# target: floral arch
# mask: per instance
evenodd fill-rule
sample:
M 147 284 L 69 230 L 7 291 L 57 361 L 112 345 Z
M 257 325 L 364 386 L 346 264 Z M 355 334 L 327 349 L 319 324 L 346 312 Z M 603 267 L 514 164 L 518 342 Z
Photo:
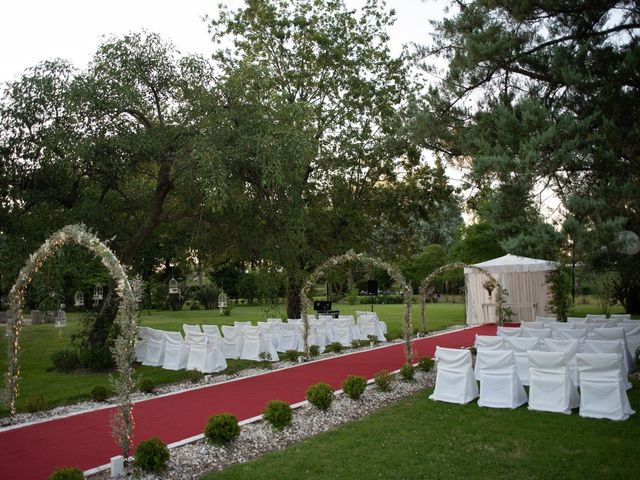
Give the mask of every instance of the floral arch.
M 421 301 L 421 323 L 422 331 L 426 333 L 426 305 L 428 293 L 428 289 L 434 279 L 441 274 L 451 270 L 469 268 L 486 275 L 490 283 L 496 291 L 496 311 L 498 319 L 502 319 L 502 315 L 504 300 L 504 291 L 496 279 L 487 271 L 479 267 L 461 262 L 455 262 L 442 266 L 434 271 L 422 281 L 419 290 Z
M 6 377 L 8 407 L 12 416 L 16 413 L 15 401 L 18 395 L 20 335 L 23 324 L 22 312 L 26 290 L 32 280 L 33 276 L 56 251 L 66 244 L 77 244 L 85 247 L 100 259 L 116 283 L 116 291 L 121 300 L 116 318 L 116 322 L 120 328 L 120 335 L 115 341 L 113 353 L 119 375 L 113 380 L 118 397 L 119 408 L 112 421 L 113 432 L 124 453 L 128 455 L 133 428 L 131 393 L 134 388 L 134 375 L 133 366 L 135 341 L 137 333 L 138 306 L 136 300 L 140 285 L 139 279 L 130 281 L 123 266 L 112 251 L 95 236 L 88 231 L 85 225 L 67 225 L 54 234 L 39 247 L 27 260 L 10 292 L 8 300 L 11 313 L 8 323 L 9 361 Z
M 352 250 L 342 255 L 331 257 L 315 269 L 312 274 L 308 277 L 302 288 L 300 295 L 301 299 L 301 310 L 304 327 L 304 331 L 305 351 L 307 356 L 309 355 L 309 347 L 308 343 L 309 327 L 307 311 L 310 303 L 309 296 L 312 288 L 325 273 L 325 270 L 345 263 L 354 262 L 358 262 L 368 267 L 375 266 L 386 270 L 393 280 L 399 284 L 402 290 L 405 307 L 403 318 L 404 329 L 403 336 L 405 343 L 405 356 L 408 362 L 412 362 L 413 356 L 413 350 L 411 342 L 412 335 L 411 314 L 412 290 L 410 286 L 404 278 L 398 268 L 378 258 L 355 252 Z

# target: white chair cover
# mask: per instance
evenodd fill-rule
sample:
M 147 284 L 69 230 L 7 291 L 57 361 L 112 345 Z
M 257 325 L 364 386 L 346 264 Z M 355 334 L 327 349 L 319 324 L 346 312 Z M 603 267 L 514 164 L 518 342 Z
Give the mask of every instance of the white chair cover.
M 267 318 L 267 323 L 282 323 L 282 319 L 280 318 Z
M 550 317 L 536 316 L 535 318 L 535 322 L 542 322 L 546 328 L 549 323 L 557 322 L 557 318 L 555 317 Z
M 281 324 L 278 339 L 278 350 L 284 352 L 290 350 L 296 350 L 300 352 L 304 352 L 304 346 L 303 327 L 302 323 L 292 323 L 289 322 Z
M 583 320 L 584 321 L 577 321 L 573 322 L 573 324 L 576 330 L 582 330 L 586 331 L 588 337 L 595 329 L 600 327 L 600 325 L 596 323 L 587 323 L 587 322 Z
M 181 332 L 173 332 L 165 331 L 164 334 L 166 343 L 165 346 L 165 352 L 163 366 L 164 369 L 173 370 L 177 370 L 186 369 L 190 350 L 190 343 L 184 342 Z
M 251 327 L 252 325 L 251 321 L 234 321 L 234 326 L 239 327 Z
M 342 319 L 350 321 L 350 327 L 352 331 L 352 335 L 354 339 L 361 340 L 368 340 L 368 338 L 362 334 L 359 327 L 357 326 L 353 315 L 339 315 L 337 319 Z M 336 319 L 332 319 L 334 323 Z
M 138 327 L 137 332 L 137 337 L 135 343 L 135 355 L 136 361 L 143 363 L 145 359 L 148 339 L 149 334 L 148 333 L 149 327 Z
M 234 326 L 224 325 L 221 328 L 223 336 L 223 352 L 224 358 L 229 358 L 236 359 L 240 357 L 243 346 L 243 328 Z
M 628 351 L 632 359 L 635 359 L 635 354 L 639 347 L 640 349 L 640 321 L 636 320 L 623 320 L 622 327 L 625 332 L 625 337 Z
M 535 329 L 539 329 L 544 328 L 544 322 L 540 321 L 525 321 L 521 323 L 522 328 Z
M 213 373 L 224 370 L 228 367 L 223 350 L 224 346 L 223 339 L 215 335 L 205 334 L 207 337 L 207 365 Z
M 545 328 L 534 328 L 532 329 L 528 328 L 524 328 L 522 334 L 523 338 L 537 338 L 542 341 L 543 340 L 551 337 L 551 329 Z
M 602 322 L 606 322 L 607 320 L 606 315 L 602 314 L 588 314 L 587 313 L 586 318 L 587 323 Z
M 633 357 L 628 346 L 626 341 L 626 337 L 624 328 L 620 327 L 607 327 L 603 328 L 598 328 L 593 331 L 588 337 L 589 338 L 599 340 L 613 340 L 618 339 L 622 340 L 624 344 L 627 357 L 627 363 L 632 366 L 633 362 Z
M 545 339 L 543 342 L 544 349 L 549 352 L 563 352 L 566 356 L 567 364 L 572 381 L 574 385 L 578 386 L 578 381 L 575 356 L 578 353 L 579 347 L 578 341 L 574 339 L 565 340 Z
M 188 338 L 191 333 L 195 333 L 198 334 L 203 333 L 201 329 L 200 325 L 195 325 L 183 324 L 183 329 L 185 338 Z
M 340 318 L 336 319 L 333 319 L 334 329 L 335 341 L 340 343 L 346 347 L 350 347 L 353 340 L 357 338 L 354 334 L 354 330 L 352 325 L 353 321 L 353 318 Z
M 528 351 L 530 370 L 529 409 L 534 410 L 556 412 L 570 414 L 572 408 L 578 407 L 580 401 L 578 392 L 570 377 L 565 353 L 559 352 Z
M 580 379 L 580 387 L 581 393 L 579 414 L 584 417 L 599 418 L 605 418 L 613 420 L 626 420 L 631 415 L 635 413 L 631 408 L 621 377 L 622 373 L 621 356 L 616 354 L 578 353 L 577 362 Z
M 145 358 L 142 364 L 149 366 L 162 366 L 164 362 L 165 346 L 165 339 L 164 332 L 151 328 L 148 329 L 148 334 Z
M 505 338 L 508 337 L 522 337 L 522 329 L 519 327 L 504 327 L 498 326 L 497 329 L 497 336 Z
M 326 345 L 329 343 L 328 338 L 328 334 L 327 321 L 323 319 L 308 319 L 309 324 L 309 328 L 308 345 L 318 345 L 320 352 L 324 352 Z
M 553 331 L 552 329 L 552 339 L 563 340 L 577 340 L 581 344 L 586 340 L 587 336 L 587 330 L 579 328 L 574 329 L 560 329 Z
M 240 359 L 252 360 L 256 361 L 260 361 L 260 334 L 259 327 L 248 327 L 244 326 L 243 329 L 243 333 L 244 341 L 242 349 L 240 356 Z
M 483 348 L 483 349 L 500 350 L 505 350 L 505 342 L 504 338 L 500 336 L 484 335 L 478 335 L 476 334 L 474 346 L 478 349 Z
M 627 356 L 625 353 L 624 343 L 619 339 L 615 340 L 601 340 L 587 339 L 582 346 L 581 351 L 583 353 L 605 353 L 609 354 L 613 353 L 621 355 L 623 369 L 622 371 L 623 375 L 622 378 L 626 389 L 630 389 L 632 386 L 628 379 L 628 377 L 630 370 L 630 366 L 627 361 Z
M 582 323 L 586 322 L 586 317 L 573 317 L 569 316 L 568 318 L 567 316 L 567 323 L 569 323 L 582 322 Z
M 188 338 L 190 348 L 187 366 L 187 370 L 197 370 L 207 374 L 224 370 L 228 366 L 221 352 L 221 343 L 218 337 L 211 336 L 207 337 L 205 333 L 191 333 Z
M 620 321 L 631 320 L 631 315 L 629 314 L 611 314 L 609 319 L 615 321 Z
M 379 321 L 376 316 L 370 315 L 362 315 L 358 317 L 357 322 L 361 332 L 364 337 L 368 339 L 370 335 L 376 337 L 380 341 L 386 341 L 382 328 Z
M 287 323 L 294 324 L 301 324 L 303 323 L 303 319 L 301 318 L 294 319 L 288 318 L 287 321 Z
M 204 324 L 201 326 L 204 333 L 208 336 L 216 336 L 214 337 L 222 338 L 218 325 L 204 325 Z
M 270 342 L 275 350 L 279 351 L 278 343 L 279 335 L 279 323 L 275 322 L 266 322 L 258 321 L 257 325 L 260 330 L 261 335 L 263 340 Z
M 529 338 L 510 337 L 506 339 L 506 345 L 513 350 L 516 361 L 518 375 L 523 385 L 529 385 L 529 365 L 527 353 L 529 351 L 536 350 L 540 350 L 540 343 L 539 339 L 535 337 Z
M 434 358 L 437 365 L 437 374 L 434 392 L 428 398 L 435 400 L 463 404 L 471 401 L 478 397 L 478 387 L 473 375 L 471 351 L 464 349 L 454 349 L 444 348 L 437 346 Z
M 478 401 L 479 406 L 498 408 L 516 408 L 527 402 L 527 395 L 517 373 L 516 359 L 512 350 L 492 350 L 478 349 L 476 361 L 482 365 L 479 372 L 480 382 L 480 393 Z
M 567 330 L 567 329 L 571 330 L 575 329 L 575 324 L 573 323 L 561 322 L 554 321 L 556 322 L 548 322 L 545 326 L 545 328 L 550 328 L 552 331 L 552 335 L 554 334 L 553 333 L 559 330 Z

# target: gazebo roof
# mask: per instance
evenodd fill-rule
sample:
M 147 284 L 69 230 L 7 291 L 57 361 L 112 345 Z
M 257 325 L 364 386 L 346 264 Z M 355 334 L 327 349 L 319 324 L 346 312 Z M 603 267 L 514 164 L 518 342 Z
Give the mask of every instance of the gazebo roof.
M 483 269 L 491 273 L 535 272 L 555 270 L 557 267 L 557 262 L 525 257 L 508 254 L 504 256 L 473 265 Z M 465 273 L 474 273 L 475 269 L 465 268 Z

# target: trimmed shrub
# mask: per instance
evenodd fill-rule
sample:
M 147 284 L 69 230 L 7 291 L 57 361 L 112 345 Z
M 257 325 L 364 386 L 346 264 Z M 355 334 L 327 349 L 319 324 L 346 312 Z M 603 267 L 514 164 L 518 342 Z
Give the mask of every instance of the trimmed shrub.
M 296 350 L 288 350 L 284 352 L 284 354 L 285 358 L 289 361 L 293 362 L 297 362 L 298 357 L 302 354 Z
M 188 370 L 187 372 L 186 370 L 186 375 L 187 379 L 191 381 L 191 383 L 197 384 L 198 383 L 204 378 L 204 373 L 197 370 Z
M 382 370 L 375 375 L 374 380 L 375 384 L 380 390 L 384 392 L 388 392 L 392 390 L 393 386 L 393 377 L 390 372 L 386 370 Z
M 109 397 L 110 393 L 109 389 L 102 385 L 97 385 L 92 388 L 90 394 L 93 401 L 99 402 L 103 402 Z
M 267 403 L 263 412 L 263 416 L 272 426 L 275 430 L 282 430 L 291 424 L 293 417 L 293 411 L 289 404 L 283 401 L 277 400 L 272 400 Z
M 325 347 L 325 351 L 328 352 L 332 352 L 339 353 L 343 350 L 343 345 L 339 342 L 334 342 L 329 344 Z
M 400 374 L 404 380 L 409 382 L 414 380 L 415 369 L 413 365 L 409 363 L 404 363 L 406 364 L 403 364 L 400 370 Z
M 79 358 L 80 364 L 92 371 L 99 372 L 113 369 L 115 366 L 115 361 L 109 347 L 105 345 L 105 346 L 90 348 L 81 352 Z
M 44 410 L 47 408 L 47 401 L 43 395 L 37 394 L 39 395 L 33 395 L 27 398 L 25 402 L 25 410 L 30 413 L 32 413 Z
M 357 400 L 361 397 L 365 390 L 367 385 L 367 381 L 364 377 L 352 375 L 350 375 L 342 382 L 342 389 L 346 395 L 348 395 L 352 400 Z
M 428 372 L 432 370 L 435 364 L 435 362 L 432 358 L 428 357 L 423 357 L 418 363 L 417 368 L 423 371 L 424 372 Z
M 83 471 L 78 468 L 74 467 L 67 467 L 61 469 L 55 470 L 48 478 L 48 480 L 84 480 L 84 476 Z
M 139 389 L 141 392 L 148 393 L 152 393 L 154 390 L 156 386 L 155 382 L 152 379 L 148 378 L 142 378 L 139 383 Z
M 359 340 L 355 339 L 351 341 L 351 348 L 356 349 L 360 348 L 361 345 Z
M 155 473 L 159 473 L 165 470 L 170 457 L 169 451 L 165 443 L 158 438 L 151 438 L 151 439 L 141 442 L 138 446 L 135 453 L 134 462 L 134 466 L 146 472 Z
M 205 437 L 212 443 L 215 445 L 224 445 L 230 443 L 238 437 L 240 433 L 240 427 L 236 416 L 229 413 L 222 413 L 210 417 L 204 432 Z
M 310 345 L 309 348 L 309 356 L 311 357 L 315 357 L 319 356 L 320 352 L 320 349 L 318 345 Z
M 62 371 L 70 371 L 76 368 L 79 364 L 79 360 L 78 353 L 74 350 L 69 349 L 65 349 L 53 353 L 51 356 L 51 359 L 55 369 Z
M 326 411 L 330 406 L 334 398 L 334 391 L 327 383 L 318 383 L 311 386 L 306 392 L 305 397 L 310 403 L 322 411 Z

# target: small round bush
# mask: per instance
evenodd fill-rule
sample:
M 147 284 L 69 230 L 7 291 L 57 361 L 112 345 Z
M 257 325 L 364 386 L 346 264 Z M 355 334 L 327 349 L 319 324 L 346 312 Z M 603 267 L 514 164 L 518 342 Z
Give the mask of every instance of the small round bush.
M 330 406 L 334 398 L 334 391 L 327 383 L 318 383 L 311 386 L 306 392 L 306 399 L 314 406 L 323 411 L 327 410 Z
M 348 395 L 352 400 L 357 400 L 361 397 L 365 390 L 367 385 L 367 381 L 364 377 L 352 375 L 350 375 L 342 382 L 342 389 L 346 395 Z
M 297 350 L 288 350 L 284 352 L 284 355 L 286 359 L 292 362 L 296 362 L 300 354 Z
M 25 410 L 30 413 L 32 413 L 44 410 L 47 408 L 47 401 L 43 395 L 37 394 L 39 395 L 33 395 L 27 398 L 25 402 Z
M 360 341 L 356 339 L 353 339 L 351 343 L 351 348 L 356 349 L 360 347 Z
M 272 400 L 267 403 L 263 412 L 263 417 L 271 424 L 274 429 L 281 430 L 290 425 L 293 418 L 293 411 L 289 404 L 283 401 L 277 400 Z
M 331 352 L 339 353 L 343 350 L 343 345 L 339 342 L 333 342 L 326 346 L 325 349 L 326 351 Z
M 134 460 L 134 465 L 138 468 L 146 472 L 155 473 L 159 473 L 165 470 L 170 457 L 169 451 L 165 443 L 158 438 L 151 438 L 151 439 L 141 442 L 136 449 Z
M 377 373 L 374 378 L 374 382 L 379 389 L 384 392 L 388 392 L 392 390 L 393 386 L 393 377 L 389 371 L 384 370 Z
M 433 359 L 429 357 L 423 357 L 418 363 L 418 364 L 417 368 L 423 371 L 424 372 L 428 372 L 432 370 L 435 363 Z
M 186 372 L 186 376 L 188 380 L 195 384 L 199 383 L 204 377 L 204 373 L 197 370 L 189 370 L 187 371 Z
M 139 384 L 139 388 L 141 392 L 148 393 L 152 393 L 156 387 L 155 383 L 152 379 L 148 378 L 144 378 L 140 380 Z
M 410 363 L 407 363 L 403 364 L 400 370 L 400 374 L 405 381 L 413 381 L 415 372 L 415 370 L 414 366 Z
M 55 369 L 62 371 L 70 371 L 76 368 L 79 364 L 79 359 L 78 354 L 75 350 L 65 349 L 53 353 L 51 356 L 51 359 Z
M 204 432 L 205 437 L 212 443 L 216 445 L 224 445 L 230 443 L 240 435 L 240 427 L 236 416 L 229 413 L 222 413 L 210 417 Z
M 108 398 L 110 393 L 108 388 L 102 385 L 97 385 L 92 388 L 90 395 L 92 399 L 97 402 L 104 402 Z
M 319 356 L 320 352 L 319 346 L 317 345 L 310 345 L 309 348 L 309 356 L 311 357 L 315 357 Z
M 78 468 L 74 467 L 69 467 L 56 470 L 48 477 L 48 480 L 84 480 L 84 476 L 83 471 Z

